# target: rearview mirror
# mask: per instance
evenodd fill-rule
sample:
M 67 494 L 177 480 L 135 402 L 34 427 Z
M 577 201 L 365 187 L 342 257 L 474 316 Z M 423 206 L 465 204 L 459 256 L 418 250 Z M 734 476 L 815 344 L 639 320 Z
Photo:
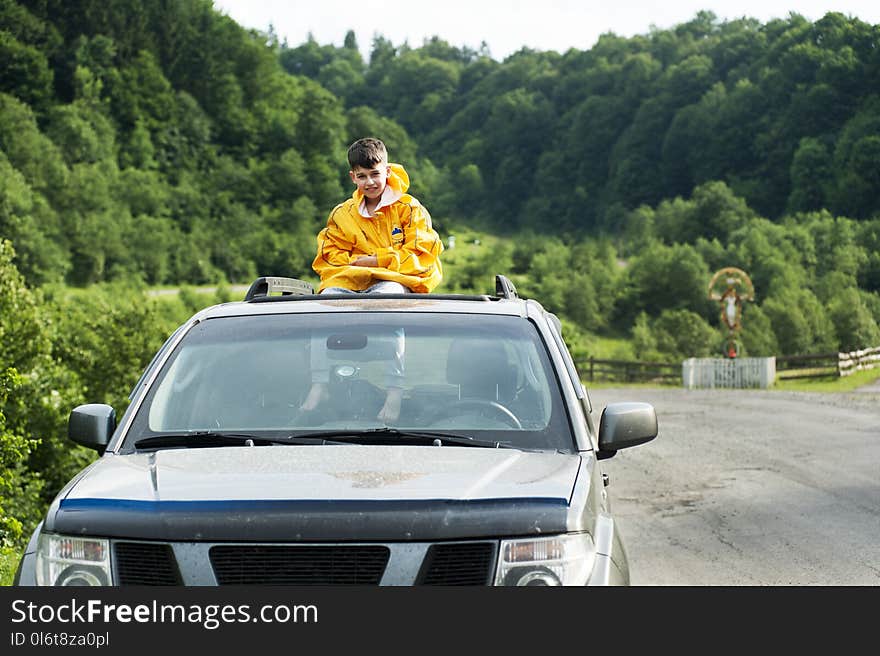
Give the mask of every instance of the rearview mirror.
M 609 404 L 602 412 L 599 428 L 599 451 L 598 455 L 600 459 L 612 457 L 617 450 L 642 444 L 655 438 L 658 433 L 658 424 L 655 409 L 651 404 L 638 402 L 622 402 Z
M 114 408 L 105 404 L 85 404 L 72 409 L 68 423 L 68 438 L 81 445 L 95 450 L 102 454 L 106 448 L 116 427 L 116 414 Z

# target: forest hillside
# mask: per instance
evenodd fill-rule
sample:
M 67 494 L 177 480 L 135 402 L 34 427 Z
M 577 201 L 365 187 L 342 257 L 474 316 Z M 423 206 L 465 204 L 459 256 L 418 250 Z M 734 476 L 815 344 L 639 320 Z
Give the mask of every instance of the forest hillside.
M 751 355 L 810 354 L 880 345 L 880 27 L 833 12 L 814 22 L 795 14 L 765 23 L 750 19 L 723 21 L 706 11 L 675 27 L 628 38 L 604 34 L 592 49 L 555 53 L 524 49 L 501 61 L 435 37 L 414 48 L 376 37 L 365 60 L 352 32 L 342 46 L 280 43 L 274 34 L 244 29 L 206 0 L 0 0 L 0 534 L 7 545 L 18 544 L 48 498 L 93 454 L 71 448 L 65 437 L 66 415 L 76 402 L 107 402 L 124 411 L 128 391 L 163 339 L 201 302 L 189 293 L 167 303 L 145 295 L 147 287 L 213 284 L 247 284 L 261 274 L 311 279 L 316 235 L 333 206 L 352 193 L 345 158 L 347 145 L 361 136 L 380 136 L 411 175 L 411 192 L 427 206 L 447 247 L 441 292 L 492 291 L 494 273 L 507 273 L 524 296 L 533 296 L 561 317 L 576 355 L 586 357 L 599 339 L 623 339 L 641 361 L 720 354 L 719 306 L 706 295 L 714 271 L 740 267 L 754 282 L 755 298 L 744 307 L 741 353 Z

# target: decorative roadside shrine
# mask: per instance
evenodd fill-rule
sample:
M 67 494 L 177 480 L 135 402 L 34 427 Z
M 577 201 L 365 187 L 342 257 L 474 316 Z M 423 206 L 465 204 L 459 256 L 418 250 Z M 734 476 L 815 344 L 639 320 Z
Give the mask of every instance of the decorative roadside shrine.
M 708 290 L 708 298 L 717 301 L 721 304 L 721 322 L 728 330 L 724 353 L 727 358 L 736 358 L 739 354 L 740 349 L 737 337 L 742 328 L 741 322 L 743 301 L 754 301 L 754 287 L 748 275 L 740 269 L 733 267 L 726 267 L 717 271 L 711 279 Z
M 753 358 L 740 358 L 740 344 L 738 336 L 742 328 L 742 304 L 746 301 L 753 301 L 755 296 L 753 283 L 745 272 L 735 267 L 726 267 L 719 270 L 713 275 L 708 288 L 708 298 L 719 302 L 721 306 L 720 319 L 727 332 L 723 350 L 724 358 L 690 358 L 684 361 L 682 371 L 684 386 L 688 388 L 724 387 L 743 388 L 769 387 L 775 381 L 775 357 Z

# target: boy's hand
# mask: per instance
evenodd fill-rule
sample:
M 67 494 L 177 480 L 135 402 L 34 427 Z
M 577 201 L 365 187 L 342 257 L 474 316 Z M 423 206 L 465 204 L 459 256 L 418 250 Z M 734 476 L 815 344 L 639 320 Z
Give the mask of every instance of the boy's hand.
M 326 384 L 318 383 L 313 383 L 308 395 L 299 408 L 304 411 L 309 411 L 313 410 L 321 403 L 328 398 L 328 390 Z
M 396 421 L 400 413 L 402 398 L 402 389 L 392 387 L 387 389 L 387 394 L 385 403 L 376 418 L 385 423 Z
M 368 267 L 378 267 L 378 259 L 376 255 L 365 255 L 359 257 L 351 263 L 355 266 Z

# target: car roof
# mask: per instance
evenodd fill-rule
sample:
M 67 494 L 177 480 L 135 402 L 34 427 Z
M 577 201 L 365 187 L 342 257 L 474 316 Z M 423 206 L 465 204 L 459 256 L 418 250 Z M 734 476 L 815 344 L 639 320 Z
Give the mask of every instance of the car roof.
M 496 284 L 496 295 L 434 294 L 314 294 L 309 283 L 286 278 L 259 278 L 251 287 L 243 301 L 229 302 L 206 308 L 194 316 L 200 320 L 223 317 L 300 313 L 391 312 L 413 312 L 508 315 L 524 317 L 545 312 L 543 308 L 537 301 L 520 298 L 511 283 L 502 276 L 495 276 L 504 280 Z M 286 293 L 276 294 L 276 286 L 285 289 Z M 279 283 L 273 288 L 273 282 Z
M 197 315 L 203 319 L 230 316 L 300 313 L 386 312 L 411 312 L 415 311 L 430 312 L 511 315 L 525 316 L 527 312 L 525 300 L 481 299 L 477 297 L 420 295 L 413 294 L 406 297 L 393 297 L 385 295 L 364 295 L 326 298 L 322 296 L 300 297 L 293 299 L 281 298 L 277 300 L 229 302 L 204 309 Z

